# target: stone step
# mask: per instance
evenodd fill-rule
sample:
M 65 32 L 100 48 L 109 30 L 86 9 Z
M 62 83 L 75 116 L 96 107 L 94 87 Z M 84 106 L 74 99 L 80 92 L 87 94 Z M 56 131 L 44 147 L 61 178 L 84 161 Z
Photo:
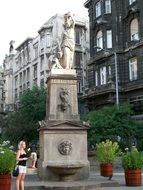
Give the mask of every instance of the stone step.
M 33 174 L 37 174 L 37 168 L 33 168 L 27 167 L 27 173 L 28 175 Z

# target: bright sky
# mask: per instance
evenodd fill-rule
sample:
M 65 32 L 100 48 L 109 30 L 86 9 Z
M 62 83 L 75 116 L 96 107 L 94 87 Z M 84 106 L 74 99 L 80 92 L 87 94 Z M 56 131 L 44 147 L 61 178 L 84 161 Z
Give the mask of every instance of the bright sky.
M 0 5 L 0 27 L 1 25 L 0 34 L 0 64 L 2 63 L 6 53 L 7 55 L 9 51 L 9 42 L 12 40 L 16 41 L 14 46 L 15 48 L 28 37 L 34 37 L 38 34 L 37 32 L 44 23 L 51 17 L 57 13 L 59 13 L 63 14 L 69 11 L 75 14 L 77 14 L 81 17 L 89 19 L 88 18 L 88 11 L 83 4 L 87 1 L 85 0 L 1 0 Z

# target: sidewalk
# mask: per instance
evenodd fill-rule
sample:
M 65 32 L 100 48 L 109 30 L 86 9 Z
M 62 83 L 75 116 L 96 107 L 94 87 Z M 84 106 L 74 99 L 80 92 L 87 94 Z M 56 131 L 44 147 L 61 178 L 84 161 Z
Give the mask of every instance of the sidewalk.
M 109 179 L 101 176 L 100 175 L 100 174 L 94 171 L 91 171 L 90 174 L 89 179 L 88 179 L 84 181 L 63 182 L 53 182 L 49 181 L 45 182 L 46 181 L 40 181 L 37 176 L 37 174 L 29 174 L 26 176 L 25 185 L 25 190 L 95 190 L 119 190 L 142 190 L 143 188 L 142 186 L 138 187 L 126 187 L 125 184 L 124 174 L 123 171 L 119 170 L 114 172 L 114 175 L 111 180 L 107 180 Z M 13 178 L 12 181 L 12 186 L 11 190 L 15 190 L 15 178 Z

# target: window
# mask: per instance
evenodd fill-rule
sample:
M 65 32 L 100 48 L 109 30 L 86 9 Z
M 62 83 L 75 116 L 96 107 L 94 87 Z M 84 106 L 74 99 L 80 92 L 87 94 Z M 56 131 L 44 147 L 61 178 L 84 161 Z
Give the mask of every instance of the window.
M 82 57 L 82 53 L 78 52 L 75 52 L 75 67 L 77 68 L 81 68 L 81 63 Z
M 75 43 L 79 45 L 81 45 L 81 30 L 77 29 L 75 31 Z
M 44 36 L 41 36 L 40 41 L 41 49 L 43 49 L 45 44 Z
M 20 73 L 20 85 L 22 85 L 22 73 Z
M 27 54 L 27 61 L 31 61 L 30 52 L 30 50 L 31 52 L 30 47 L 28 47 Z
M 98 86 L 98 73 L 99 72 L 95 71 L 95 86 Z
M 27 82 L 26 81 L 26 71 L 23 71 L 23 83 Z
M 44 68 L 44 55 L 42 55 L 41 58 L 40 69 L 43 70 Z
M 112 31 L 111 30 L 107 30 L 106 32 L 107 44 L 107 48 L 112 48 Z
M 106 67 L 105 66 L 101 68 L 100 69 L 100 83 L 101 85 L 106 84 Z
M 27 82 L 27 89 L 31 88 L 30 87 L 30 82 Z
M 82 87 L 81 82 L 78 81 L 77 84 L 77 91 L 78 93 L 82 93 Z
M 20 86 L 19 91 L 19 98 L 22 94 L 22 86 Z
M 44 87 L 44 79 L 41 79 L 40 82 L 40 86 L 43 87 Z
M 15 90 L 15 101 L 16 101 L 18 97 L 18 93 L 16 88 Z
M 18 57 L 19 67 L 21 67 L 22 61 L 21 57 L 21 53 L 19 53 Z
M 100 1 L 96 3 L 95 7 L 96 17 L 99 17 L 101 14 L 101 1 Z
M 131 37 L 131 41 L 134 41 L 139 39 L 138 26 L 138 20 L 137 19 L 133 19 L 130 24 L 130 29 Z
M 49 32 L 47 35 L 47 47 L 51 47 L 51 34 Z
M 132 3 L 136 1 L 137 0 L 129 0 L 129 4 L 131 5 Z
M 23 49 L 22 52 L 22 63 L 25 64 L 25 53 Z
M 109 64 L 108 70 L 108 74 L 111 75 L 112 74 L 111 70 L 111 66 Z
M 38 46 L 35 46 L 34 49 L 34 57 L 35 59 L 38 58 Z
M 23 91 L 27 90 L 26 89 L 26 84 L 24 84 L 23 87 Z
M 37 78 L 37 64 L 36 64 L 32 67 L 34 67 L 33 70 L 34 68 L 33 73 L 33 77 L 34 79 Z
M 105 0 L 105 13 L 107 14 L 111 13 L 111 0 Z
M 101 30 L 99 31 L 98 32 L 96 36 L 97 42 L 97 47 L 100 47 L 102 50 L 103 48 L 103 35 Z M 97 51 L 101 51 L 99 50 L 101 49 L 97 48 Z
M 19 63 L 18 62 L 18 58 L 15 59 L 16 65 L 17 68 Z
M 129 80 L 132 81 L 137 79 L 137 58 L 131 58 L 129 61 Z
M 15 76 L 15 89 L 18 85 L 18 76 Z
M 25 47 L 24 51 L 25 59 L 26 64 L 27 62 L 28 51 L 27 47 Z
M 30 68 L 27 68 L 27 83 L 30 79 Z

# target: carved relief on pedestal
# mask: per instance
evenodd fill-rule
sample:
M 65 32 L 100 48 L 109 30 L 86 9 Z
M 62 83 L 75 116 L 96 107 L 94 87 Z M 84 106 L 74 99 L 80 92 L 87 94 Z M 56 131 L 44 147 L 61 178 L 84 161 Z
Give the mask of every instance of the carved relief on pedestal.
M 59 97 L 61 104 L 60 102 L 59 108 L 60 106 L 60 111 L 63 112 L 67 111 L 70 106 L 69 99 L 69 92 L 67 88 L 61 88 L 59 93 Z
M 58 150 L 60 154 L 65 155 L 70 155 L 70 154 L 72 150 L 72 144 L 69 140 L 65 140 L 58 145 Z

